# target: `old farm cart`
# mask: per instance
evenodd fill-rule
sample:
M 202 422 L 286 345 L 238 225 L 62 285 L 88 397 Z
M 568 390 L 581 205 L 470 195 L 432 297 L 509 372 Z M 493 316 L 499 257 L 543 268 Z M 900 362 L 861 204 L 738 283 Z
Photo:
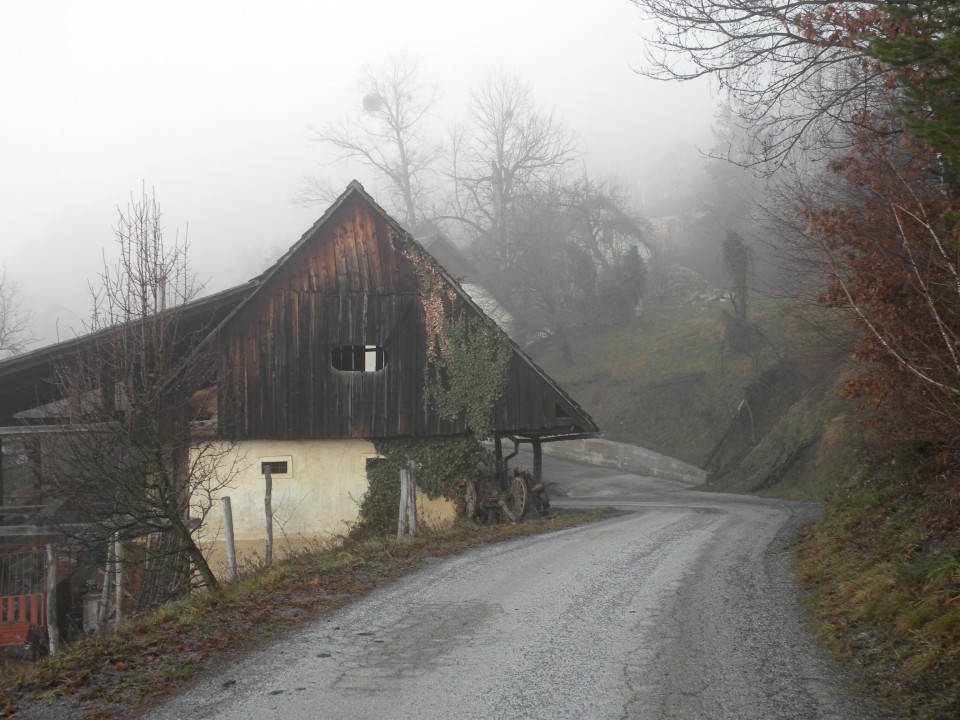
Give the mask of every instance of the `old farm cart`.
M 542 471 L 542 452 L 541 439 L 529 439 L 513 436 L 507 436 L 514 444 L 514 450 L 504 458 L 501 437 L 495 439 L 496 468 L 491 472 L 480 472 L 477 478 L 467 480 L 464 491 L 465 517 L 483 522 L 497 522 L 503 519 L 515 523 L 529 516 L 534 517 L 542 516 L 548 511 L 550 504 Z M 518 467 L 510 468 L 510 461 L 519 454 L 519 444 L 529 442 L 533 447 L 533 472 Z

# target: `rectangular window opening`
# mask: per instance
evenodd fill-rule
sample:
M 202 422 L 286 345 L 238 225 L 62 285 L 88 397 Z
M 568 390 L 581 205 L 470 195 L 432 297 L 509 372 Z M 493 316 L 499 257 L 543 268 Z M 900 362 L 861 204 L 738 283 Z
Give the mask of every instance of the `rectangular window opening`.
M 261 462 L 261 475 L 266 475 L 268 469 L 269 469 L 271 476 L 286 475 L 290 474 L 288 468 L 289 468 L 288 461 L 270 460 Z
M 331 364 L 336 370 L 350 372 L 376 372 L 384 369 L 388 361 L 387 351 L 383 348 L 375 345 L 343 345 L 331 351 Z

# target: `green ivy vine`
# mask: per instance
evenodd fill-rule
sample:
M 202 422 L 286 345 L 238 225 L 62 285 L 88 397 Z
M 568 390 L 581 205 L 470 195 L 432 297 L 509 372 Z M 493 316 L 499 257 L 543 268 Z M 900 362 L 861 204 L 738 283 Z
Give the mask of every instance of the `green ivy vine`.
M 369 487 L 361 502 L 360 519 L 350 532 L 353 537 L 388 535 L 396 532 L 400 491 L 400 472 L 411 459 L 416 462 L 416 487 L 431 499 L 442 497 L 456 503 L 458 513 L 462 513 L 463 493 L 466 480 L 475 477 L 479 461 L 491 467 L 494 461 L 491 453 L 478 442 L 472 433 L 456 436 L 421 438 L 392 438 L 374 440 L 374 446 L 380 458 L 368 466 Z
M 370 465 L 368 472 L 369 488 L 361 502 L 360 519 L 351 534 L 358 537 L 388 534 L 396 531 L 399 497 L 399 473 L 411 459 L 417 463 L 417 487 L 431 498 L 444 497 L 456 503 L 461 511 L 465 481 L 476 476 L 478 462 L 494 465 L 493 455 L 480 444 L 493 434 L 493 408 L 506 389 L 512 352 L 505 334 L 491 321 L 482 317 L 471 317 L 459 304 L 459 297 L 436 266 L 409 236 L 391 236 L 392 243 L 412 264 L 417 277 L 424 310 L 427 337 L 424 404 L 426 409 L 435 408 L 443 419 L 453 421 L 463 416 L 468 431 L 461 435 L 441 437 L 380 439 L 373 442 L 381 460 Z
M 493 430 L 492 408 L 503 395 L 507 384 L 511 352 L 501 330 L 492 327 L 481 318 L 469 318 L 462 312 L 459 318 L 446 319 L 442 322 L 440 349 L 425 370 L 425 404 L 434 406 L 442 418 L 453 421 L 463 416 L 470 432 L 479 439 L 491 437 Z

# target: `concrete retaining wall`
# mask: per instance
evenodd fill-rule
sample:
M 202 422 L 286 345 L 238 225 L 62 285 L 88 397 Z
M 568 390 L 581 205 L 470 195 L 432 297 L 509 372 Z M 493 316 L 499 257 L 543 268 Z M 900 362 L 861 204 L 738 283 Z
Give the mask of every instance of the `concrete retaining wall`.
M 640 475 L 685 482 L 695 485 L 702 485 L 706 483 L 706 471 L 681 461 L 638 446 L 601 439 L 586 439 L 547 443 L 543 445 L 544 453 L 557 457 L 607 467 L 617 468 Z

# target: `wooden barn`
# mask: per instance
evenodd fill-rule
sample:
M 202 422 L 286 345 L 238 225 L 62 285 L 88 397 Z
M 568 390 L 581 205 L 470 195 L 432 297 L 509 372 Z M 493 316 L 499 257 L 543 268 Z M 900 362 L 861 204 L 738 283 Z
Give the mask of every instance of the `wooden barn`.
M 271 268 L 250 282 L 179 308 L 181 332 L 204 332 L 203 346 L 214 351 L 221 381 L 215 394 L 205 399 L 203 420 L 192 419 L 197 432 L 231 445 L 237 471 L 224 493 L 231 496 L 239 550 L 263 546 L 263 475 L 268 468 L 273 478 L 273 504 L 281 539 L 293 544 L 345 532 L 358 513 L 358 502 L 367 488 L 367 462 L 377 456 L 373 441 L 382 438 L 421 438 L 464 434 L 465 418 L 445 419 L 425 398 L 425 371 L 435 338 L 430 298 L 442 297 L 443 307 L 488 322 L 483 313 L 457 282 L 354 181 L 322 216 Z M 3 507 L 41 503 L 23 463 L 38 447 L 37 436 L 56 431 L 57 384 L 53 380 L 58 360 L 91 341 L 82 337 L 0 362 L 0 440 L 4 447 L 0 499 Z M 539 474 L 542 443 L 598 434 L 594 421 L 512 342 L 506 390 L 491 410 L 498 451 L 504 439 L 532 445 L 535 474 Z M 220 517 L 213 511 L 202 530 L 207 543 L 220 538 Z M 425 291 L 425 273 L 430 276 L 430 297 Z M 431 510 L 439 516 L 450 510 L 439 506 Z

